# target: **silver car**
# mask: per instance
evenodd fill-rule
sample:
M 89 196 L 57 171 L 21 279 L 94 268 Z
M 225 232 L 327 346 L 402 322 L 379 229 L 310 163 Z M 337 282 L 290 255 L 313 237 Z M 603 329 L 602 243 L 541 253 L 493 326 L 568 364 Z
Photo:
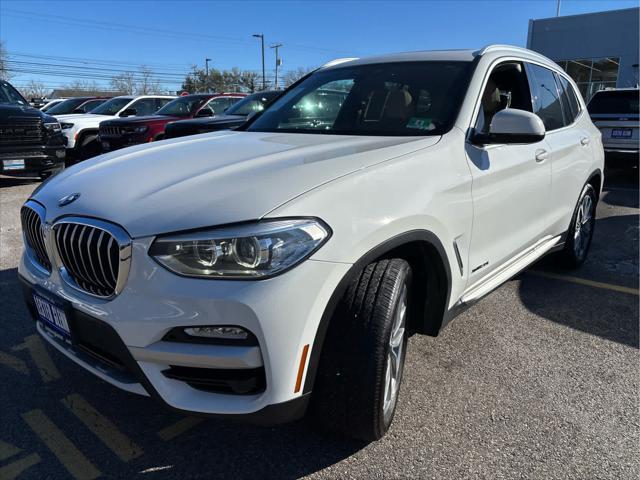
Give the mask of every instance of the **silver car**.
M 593 123 L 600 129 L 605 153 L 623 155 L 627 156 L 631 159 L 637 160 L 639 151 L 640 140 L 639 133 L 639 126 L 640 122 L 639 111 L 640 92 L 638 88 L 631 88 L 627 89 L 620 89 L 602 90 L 595 93 L 587 107 Z

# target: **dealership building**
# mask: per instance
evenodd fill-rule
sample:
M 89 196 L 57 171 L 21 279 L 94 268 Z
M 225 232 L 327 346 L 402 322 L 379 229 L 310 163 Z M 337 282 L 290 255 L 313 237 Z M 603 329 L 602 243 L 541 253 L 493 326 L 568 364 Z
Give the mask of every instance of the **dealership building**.
M 625 9 L 569 16 L 563 16 L 529 21 L 527 48 L 537 51 L 558 63 L 577 83 L 584 98 L 589 101 L 594 92 L 607 88 L 615 88 L 636 87 L 639 82 L 639 76 L 640 8 Z

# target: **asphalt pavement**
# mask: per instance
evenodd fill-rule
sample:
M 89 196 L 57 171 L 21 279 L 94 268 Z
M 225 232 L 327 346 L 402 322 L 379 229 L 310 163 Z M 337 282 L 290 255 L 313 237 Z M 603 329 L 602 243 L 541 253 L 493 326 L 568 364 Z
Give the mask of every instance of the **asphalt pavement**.
M 455 320 L 436 338 L 415 335 L 410 341 L 404 379 L 394 424 L 384 440 L 367 444 L 316 432 L 304 422 L 271 429 L 214 420 L 203 420 L 169 413 L 150 399 L 122 392 L 79 368 L 40 340 L 23 304 L 16 268 L 21 250 L 19 207 L 39 183 L 0 177 L 0 327 L 0 479 L 133 478 L 311 478 L 315 479 L 384 478 L 456 479 L 461 478 L 514 479 L 640 479 L 640 389 L 638 279 L 638 170 L 608 170 L 605 190 L 598 208 L 595 236 L 588 261 L 577 271 L 562 270 L 550 256 L 498 289 Z

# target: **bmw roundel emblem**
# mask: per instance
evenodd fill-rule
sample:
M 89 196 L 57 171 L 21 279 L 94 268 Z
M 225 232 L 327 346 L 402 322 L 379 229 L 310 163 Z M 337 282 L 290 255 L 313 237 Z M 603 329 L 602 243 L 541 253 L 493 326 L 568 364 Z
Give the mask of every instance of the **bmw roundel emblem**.
M 74 193 L 65 196 L 59 199 L 58 204 L 61 207 L 65 206 L 73 202 L 78 198 L 79 198 L 81 194 L 79 193 Z

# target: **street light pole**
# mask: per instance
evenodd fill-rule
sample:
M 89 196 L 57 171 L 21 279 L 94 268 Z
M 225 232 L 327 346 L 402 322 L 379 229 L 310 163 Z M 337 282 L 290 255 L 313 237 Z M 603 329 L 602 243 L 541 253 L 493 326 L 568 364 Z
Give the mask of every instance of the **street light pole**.
M 274 89 L 277 90 L 278 84 L 278 68 L 281 62 L 279 56 L 279 48 L 283 46 L 282 42 L 271 46 L 270 48 L 275 49 L 276 62 L 275 65 L 275 74 Z
M 265 64 L 264 43 L 264 34 L 253 34 L 252 36 L 256 38 L 260 38 L 261 40 L 261 48 L 262 68 L 262 90 L 266 90 L 265 69 Z
M 209 86 L 208 88 L 209 80 L 209 62 L 213 60 L 209 58 L 205 58 L 205 70 L 206 74 L 205 79 L 205 91 L 208 92 Z

